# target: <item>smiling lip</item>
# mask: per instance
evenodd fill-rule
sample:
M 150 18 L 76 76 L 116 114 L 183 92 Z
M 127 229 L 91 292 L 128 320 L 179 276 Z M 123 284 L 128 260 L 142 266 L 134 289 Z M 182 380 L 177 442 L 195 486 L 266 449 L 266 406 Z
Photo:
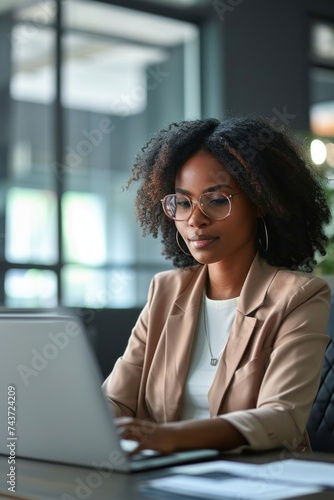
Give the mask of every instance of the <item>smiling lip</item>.
M 198 236 L 194 236 L 189 239 L 189 240 L 192 246 L 193 246 L 198 249 L 204 248 L 208 246 L 218 239 L 219 238 L 213 237 Z

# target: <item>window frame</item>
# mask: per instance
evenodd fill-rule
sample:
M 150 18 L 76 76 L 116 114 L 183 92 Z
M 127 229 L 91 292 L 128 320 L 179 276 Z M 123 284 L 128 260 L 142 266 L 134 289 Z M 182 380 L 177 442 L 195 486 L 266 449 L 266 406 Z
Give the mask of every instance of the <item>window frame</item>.
M 68 263 L 64 261 L 63 230 L 62 222 L 63 218 L 61 201 L 64 193 L 64 171 L 61 170 L 65 164 L 64 158 L 65 140 L 65 109 L 62 105 L 62 62 L 64 58 L 64 50 L 63 41 L 67 31 L 63 21 L 63 0 L 55 0 L 56 10 L 55 22 L 48 25 L 49 28 L 54 30 L 55 39 L 54 50 L 55 80 L 55 97 L 52 109 L 54 128 L 55 132 L 53 138 L 53 156 L 60 169 L 54 176 L 54 186 L 57 202 L 57 246 L 58 260 L 53 264 L 44 264 L 32 262 L 18 263 L 8 262 L 4 257 L 0 259 L 0 304 L 5 305 L 5 278 L 6 272 L 12 269 L 24 270 L 33 269 L 53 271 L 56 275 L 57 285 L 57 302 L 58 306 L 63 306 L 63 298 L 62 271 Z M 133 1 L 115 1 L 99 0 L 99 3 L 118 6 L 150 14 L 154 14 L 165 17 L 194 24 L 199 29 L 200 49 L 200 82 L 202 102 L 201 115 L 208 114 L 212 100 L 212 87 L 210 90 L 210 98 L 205 99 L 209 92 L 207 92 L 208 84 L 204 76 L 207 71 L 202 71 L 203 61 L 212 61 L 211 65 L 217 73 L 217 62 L 213 62 L 210 47 L 210 39 L 220 31 L 219 21 L 210 4 L 191 7 L 180 7 L 139 0 L 135 6 Z M 107 272 L 125 269 L 133 272 L 154 270 L 154 266 L 145 263 L 135 262 L 134 264 L 128 265 L 107 264 L 102 267 Z M 216 106 L 216 113 L 222 110 L 221 100 L 218 94 L 220 69 L 218 67 L 218 80 L 216 86 L 218 110 Z M 12 26 L 23 21 L 14 20 L 14 10 L 11 14 Z M 44 28 L 45 24 L 36 22 L 36 28 Z M 172 267 L 166 263 L 166 269 Z M 156 271 L 162 270 L 160 265 Z M 3 226 L 6 231 L 5 224 L 3 220 Z M 4 247 L 2 256 L 5 256 Z

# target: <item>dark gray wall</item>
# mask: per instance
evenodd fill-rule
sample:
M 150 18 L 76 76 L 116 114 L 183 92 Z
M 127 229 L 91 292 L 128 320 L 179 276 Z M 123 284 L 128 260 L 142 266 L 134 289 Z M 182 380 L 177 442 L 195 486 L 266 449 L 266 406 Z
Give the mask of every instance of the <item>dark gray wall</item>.
M 219 3 L 212 2 L 216 27 L 220 25 L 221 37 L 219 48 L 216 53 L 216 64 L 222 65 L 221 72 L 222 77 L 220 101 L 223 107 L 215 114 L 213 104 L 204 107 L 204 114 L 214 114 L 218 117 L 220 113 L 226 116 L 254 113 L 270 117 L 283 115 L 292 127 L 303 130 L 309 129 L 309 96 L 310 92 L 309 73 L 309 29 L 311 19 L 320 19 L 334 22 L 334 0 L 329 0 L 240 0 L 231 2 L 219 2 L 222 6 L 231 4 L 229 8 L 218 8 Z M 206 73 L 203 77 L 203 82 L 209 90 L 210 78 Z M 209 100 L 204 100 L 205 105 Z
M 308 129 L 308 66 L 307 33 L 305 22 L 305 9 L 301 0 L 282 0 L 278 2 L 271 0 L 252 0 L 244 1 L 226 16 L 222 26 L 224 42 L 225 106 L 225 114 L 245 114 L 254 112 L 269 117 L 275 116 L 275 109 L 282 113 L 285 108 L 289 115 L 294 115 L 287 118 L 295 128 Z

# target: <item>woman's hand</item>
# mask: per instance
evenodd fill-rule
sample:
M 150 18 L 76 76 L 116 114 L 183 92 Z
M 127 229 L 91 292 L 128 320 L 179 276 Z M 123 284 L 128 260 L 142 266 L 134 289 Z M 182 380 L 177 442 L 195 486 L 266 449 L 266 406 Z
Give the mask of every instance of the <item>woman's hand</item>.
M 127 439 L 137 441 L 138 445 L 129 455 L 132 455 L 144 449 L 152 449 L 164 454 L 171 453 L 178 449 L 178 423 L 158 424 L 148 420 L 143 420 L 130 417 L 122 417 L 120 418 L 116 418 L 115 420 L 121 439 Z
M 228 422 L 218 417 L 214 418 L 199 420 L 190 420 L 166 423 L 155 423 L 149 420 L 143 420 L 130 417 L 115 418 L 121 439 L 128 439 L 138 441 L 138 446 L 135 450 L 131 452 L 131 455 L 145 449 L 152 449 L 164 454 L 171 453 L 177 451 L 200 449 L 216 449 L 222 451 L 230 450 L 248 444 L 246 440 L 240 432 Z

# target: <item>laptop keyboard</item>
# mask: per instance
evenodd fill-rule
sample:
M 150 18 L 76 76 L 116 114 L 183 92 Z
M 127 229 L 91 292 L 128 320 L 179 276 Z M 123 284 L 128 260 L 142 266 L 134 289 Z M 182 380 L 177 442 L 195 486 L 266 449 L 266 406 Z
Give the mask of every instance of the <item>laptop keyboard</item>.
M 153 450 L 149 449 L 145 449 L 136 454 L 132 456 L 131 457 L 131 461 L 136 461 L 148 459 L 160 456 L 161 454 L 160 452 Z M 127 453 L 131 452 L 136 448 L 138 443 L 136 441 L 132 440 L 128 440 L 122 439 L 121 442 L 121 446 L 123 450 Z

